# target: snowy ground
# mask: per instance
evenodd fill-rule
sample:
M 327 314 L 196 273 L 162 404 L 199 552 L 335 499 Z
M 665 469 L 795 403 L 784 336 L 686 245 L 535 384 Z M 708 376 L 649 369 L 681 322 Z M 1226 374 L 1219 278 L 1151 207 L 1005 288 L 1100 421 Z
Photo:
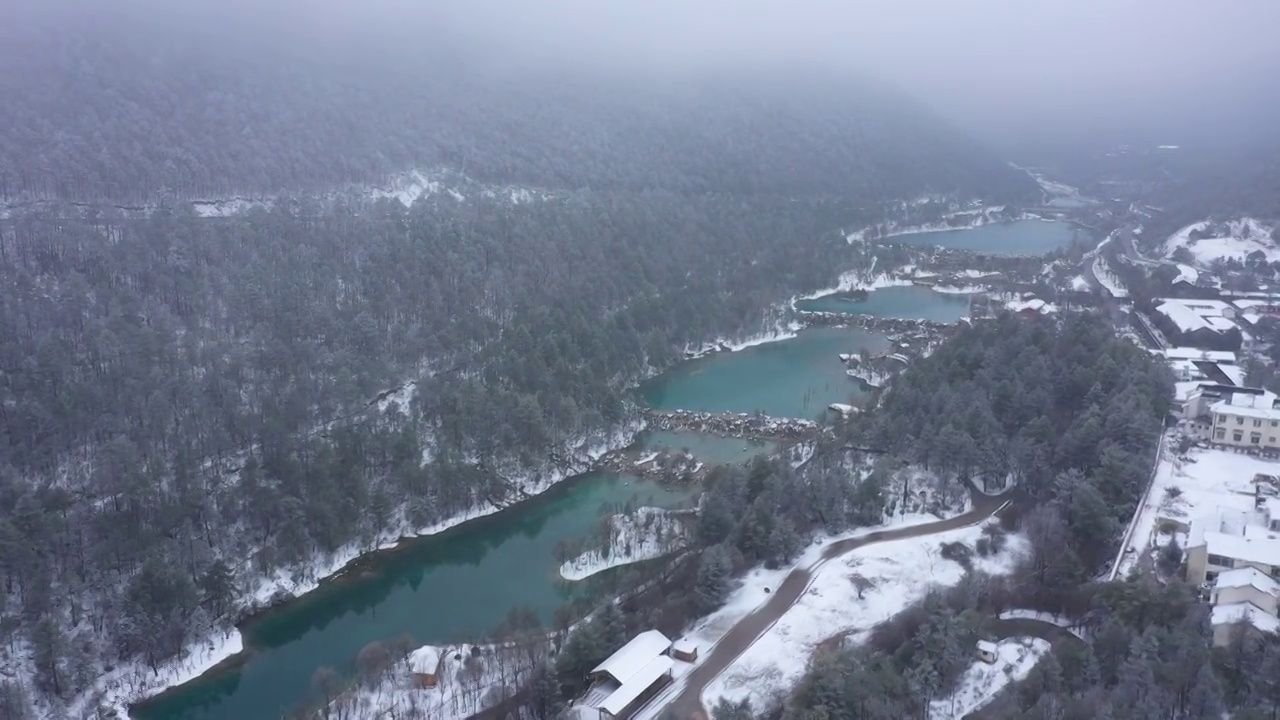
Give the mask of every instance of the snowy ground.
M 532 658 L 541 658 L 547 649 L 543 646 L 487 645 L 477 646 L 463 645 L 442 648 L 437 687 L 423 688 L 415 684 L 406 663 L 396 663 L 378 683 L 343 695 L 329 707 L 330 716 L 353 720 L 375 720 L 391 717 L 431 718 L 435 720 L 458 720 L 469 717 L 511 696 L 526 682 L 533 668 Z
M 999 691 L 1009 684 L 1026 678 L 1034 666 L 1050 650 L 1051 644 L 1040 638 L 1021 637 L 1007 639 L 997 643 L 997 660 L 993 665 L 978 660 L 962 675 L 954 692 L 947 698 L 930 702 L 929 720 L 959 720 L 969 713 L 982 707 L 992 700 Z
M 985 292 L 988 287 L 977 285 L 956 286 L 946 285 L 938 285 L 930 288 L 932 291 L 945 294 L 972 294 Z
M 1105 260 L 1101 256 L 1094 259 L 1093 268 L 1093 274 L 1112 297 L 1119 299 L 1127 298 L 1128 294 L 1127 289 L 1125 289 L 1118 276 L 1113 273 Z
M 796 337 L 804 325 L 798 322 L 793 321 L 788 323 L 779 323 L 771 329 L 752 335 L 741 338 L 733 339 L 721 337 L 697 347 L 686 347 L 685 354 L 690 357 L 699 357 L 711 352 L 717 351 L 726 348 L 733 353 L 747 348 L 774 342 L 784 341 Z
M 848 243 L 864 242 L 870 238 L 871 231 L 877 226 L 882 231 L 877 240 L 895 236 L 962 229 L 970 229 L 993 223 L 1004 222 L 1006 218 L 997 217 L 1004 209 L 1003 205 L 971 209 L 946 215 L 942 221 L 916 225 L 900 225 L 894 220 L 850 233 L 845 237 Z M 1024 214 L 1023 219 L 1039 219 L 1038 216 Z
M 1280 463 L 1226 450 L 1192 448 L 1181 460 L 1174 452 L 1166 450 L 1157 469 L 1151 489 L 1136 517 L 1132 533 L 1126 545 L 1117 574 L 1121 578 L 1149 551 L 1156 549 L 1160 520 L 1167 519 L 1187 524 L 1193 519 L 1212 513 L 1217 507 L 1252 510 L 1254 503 L 1252 480 L 1255 474 L 1280 475 Z
M 908 277 L 896 277 L 900 273 L 905 274 L 912 268 L 908 267 L 899 268 L 897 272 L 883 271 L 877 272 L 875 261 L 866 269 L 849 270 L 840 276 L 835 286 L 818 290 L 792 299 L 792 306 L 797 301 L 814 299 L 839 292 L 850 292 L 856 290 L 872 291 L 878 289 L 889 287 L 914 285 L 913 281 Z
M 608 569 L 662 556 L 678 549 L 685 544 L 686 536 L 685 524 L 666 510 L 652 507 L 640 507 L 632 514 L 614 514 L 609 520 L 607 540 L 602 548 L 592 549 L 562 564 L 559 571 L 561 576 L 568 580 L 577 581 Z
M 982 534 L 980 525 L 927 536 L 871 545 L 820 565 L 803 597 L 713 682 L 707 686 L 702 698 L 705 707 L 712 707 L 721 697 L 736 701 L 749 698 L 755 708 L 769 707 L 793 688 L 806 671 L 806 664 L 797 660 L 810 657 L 821 641 L 846 632 L 854 643 L 864 641 L 873 628 L 924 597 L 932 588 L 956 585 L 966 572 L 959 564 L 941 557 L 941 545 L 959 541 L 972 547 Z M 1025 542 L 1012 538 L 1000 561 L 987 566 L 999 572 L 1010 572 L 1025 549 Z
M 1088 281 L 1082 275 L 1078 275 L 1073 277 L 1070 282 L 1072 290 L 1079 292 L 1088 292 L 1090 288 Z
M 1255 219 L 1248 217 L 1213 226 L 1209 221 L 1196 222 L 1181 229 L 1166 240 L 1164 250 L 1166 257 L 1171 257 L 1178 248 L 1187 248 L 1200 265 L 1208 265 L 1218 259 L 1235 259 L 1243 261 L 1250 253 L 1261 250 L 1269 263 L 1280 259 L 1280 249 L 1271 238 L 1272 228 Z M 1190 236 L 1194 232 L 1207 230 L 1212 231 L 1214 236 L 1193 241 Z

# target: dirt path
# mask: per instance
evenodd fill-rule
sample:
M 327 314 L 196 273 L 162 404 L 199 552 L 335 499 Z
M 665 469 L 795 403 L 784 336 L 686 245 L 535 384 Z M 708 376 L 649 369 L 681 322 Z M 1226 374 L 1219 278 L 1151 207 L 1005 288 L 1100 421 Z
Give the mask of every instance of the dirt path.
M 1007 496 L 991 497 L 975 493 L 973 509 L 959 516 L 935 522 L 876 532 L 834 543 L 825 550 L 820 561 L 810 567 L 793 569 L 764 605 L 735 624 L 689 674 L 683 678 L 678 695 L 670 701 L 661 716 L 679 720 L 696 719 L 703 720 L 709 716 L 701 701 L 701 696 L 707 685 L 720 675 L 749 647 L 795 604 L 807 589 L 814 574 L 825 562 L 867 545 L 908 538 L 919 537 L 970 526 L 984 521 L 1007 503 Z
M 994 619 L 983 629 L 1002 640 L 1019 637 L 1036 637 L 1047 641 L 1055 648 L 1061 644 L 1076 643 L 1084 644 L 1084 641 L 1068 630 L 1046 621 L 1028 618 Z M 1004 686 L 988 703 L 964 716 L 964 720 L 986 720 L 987 718 L 1006 717 L 1017 714 L 1017 689 L 1021 681 Z

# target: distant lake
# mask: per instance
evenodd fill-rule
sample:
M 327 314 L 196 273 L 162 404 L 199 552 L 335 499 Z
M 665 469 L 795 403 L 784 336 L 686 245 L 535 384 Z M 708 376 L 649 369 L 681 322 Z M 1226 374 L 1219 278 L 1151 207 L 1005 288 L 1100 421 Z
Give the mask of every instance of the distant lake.
M 1069 223 L 1038 220 L 1020 220 L 1011 222 L 987 224 L 975 228 L 905 234 L 887 238 L 883 241 L 916 246 L 941 246 L 949 249 L 1007 256 L 1041 256 L 1065 247 L 1071 243 L 1076 231 Z

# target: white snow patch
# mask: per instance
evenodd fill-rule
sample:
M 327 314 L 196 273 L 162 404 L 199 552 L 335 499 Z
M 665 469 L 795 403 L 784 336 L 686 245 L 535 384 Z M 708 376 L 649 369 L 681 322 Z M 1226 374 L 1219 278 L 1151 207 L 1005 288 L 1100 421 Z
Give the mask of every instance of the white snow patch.
M 796 321 L 792 321 L 785 324 L 779 323 L 773 328 L 757 334 L 734 340 L 722 337 L 706 343 L 697 348 L 686 347 L 685 354 L 692 358 L 700 357 L 710 352 L 725 349 L 731 352 L 735 352 L 760 345 L 787 340 L 795 338 L 804 325 Z
M 977 228 L 984 225 L 1008 221 L 1008 218 L 998 217 L 1006 206 L 998 205 L 975 208 L 948 214 L 939 221 L 914 225 L 902 225 L 892 220 L 859 230 L 846 235 L 846 241 L 851 244 L 857 242 L 864 242 L 870 239 L 878 240 L 903 235 Z M 1025 213 L 1022 219 L 1039 218 Z M 872 231 L 879 229 L 879 235 L 872 238 Z
M 1019 637 L 1003 640 L 996 644 L 997 661 L 991 664 L 978 660 L 961 676 L 954 691 L 946 698 L 930 702 L 928 720 L 959 720 L 989 703 L 1008 684 L 1025 679 L 1038 661 L 1051 650 L 1051 643 L 1039 638 Z
M 1271 238 L 1272 228 L 1253 218 L 1247 217 L 1218 224 L 1212 224 L 1208 221 L 1202 221 L 1188 225 L 1170 236 L 1164 245 L 1165 257 L 1171 257 L 1178 248 L 1187 248 L 1198 264 L 1207 265 L 1218 259 L 1233 259 L 1243 261 L 1250 253 L 1261 252 L 1269 263 L 1280 259 L 1280 249 Z M 1196 240 L 1191 238 L 1192 233 L 1205 231 L 1215 229 L 1216 236 Z
M 416 383 L 410 381 L 378 401 L 378 406 L 379 412 L 385 413 L 388 409 L 394 405 L 397 412 L 408 415 L 410 404 L 416 393 Z
M 981 293 L 986 291 L 986 287 L 975 285 L 956 286 L 948 285 L 938 285 L 931 288 L 932 291 L 944 294 L 963 294 L 967 295 Z
M 664 509 L 652 507 L 641 507 L 633 514 L 614 514 L 608 521 L 608 538 L 604 547 L 592 549 L 561 565 L 559 572 L 564 579 L 572 581 L 581 580 L 608 569 L 658 557 L 676 550 L 683 546 L 687 537 L 684 522 Z
M 211 669 L 219 663 L 243 651 L 243 640 L 238 629 L 232 628 L 218 635 L 200 640 L 187 646 L 180 657 L 167 662 L 155 672 L 141 660 L 129 662 L 99 677 L 94 684 L 94 691 L 83 694 L 78 702 L 72 705 L 71 717 L 80 717 L 86 703 L 91 700 L 109 708 L 113 708 L 120 717 L 126 717 L 128 706 L 137 701 L 193 680 Z
M 1070 283 L 1072 290 L 1079 292 L 1089 292 L 1090 286 L 1086 278 L 1082 274 L 1072 277 Z
M 1118 276 L 1112 272 L 1105 259 L 1099 256 L 1094 259 L 1093 268 L 1093 274 L 1106 290 L 1113 298 L 1122 299 L 1128 297 L 1128 292 L 1121 282 Z
M 197 216 L 206 218 L 221 217 L 230 217 L 246 213 L 253 209 L 258 208 L 269 210 L 273 207 L 274 201 L 269 198 L 227 198 L 215 200 L 198 200 L 192 202 L 192 208 Z
M 964 577 L 965 570 L 957 563 L 941 558 L 941 545 L 958 541 L 972 546 L 982 535 L 981 524 L 925 536 L 872 544 L 814 566 L 811 583 L 798 602 L 733 662 L 729 668 L 706 687 L 702 697 L 704 706 L 713 707 L 721 697 L 734 701 L 749 699 L 756 708 L 768 707 L 798 683 L 808 665 L 800 659 L 809 658 L 820 642 L 839 634 L 848 634 L 854 642 L 864 642 L 873 628 L 922 598 L 933 588 L 955 585 Z M 1019 552 L 1020 545 L 1013 545 L 1006 552 Z

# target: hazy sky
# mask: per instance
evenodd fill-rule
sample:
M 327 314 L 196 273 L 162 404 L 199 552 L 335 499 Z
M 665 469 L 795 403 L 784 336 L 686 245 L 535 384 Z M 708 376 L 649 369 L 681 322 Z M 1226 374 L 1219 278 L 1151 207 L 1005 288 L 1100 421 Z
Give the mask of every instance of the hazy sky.
M 41 4 L 90 2 L 97 11 L 116 13 L 122 2 L 151 3 L 151 14 L 191 13 L 201 3 L 205 14 L 235 16 L 244 23 L 272 26 L 294 38 L 365 36 L 395 33 L 429 43 L 437 32 L 475 44 L 490 55 L 523 65 L 553 58 L 589 67 L 689 73 L 711 66 L 751 72 L 760 67 L 788 63 L 840 70 L 851 69 L 891 81 L 958 122 L 996 142 L 1027 136 L 1047 138 L 1096 134 L 1119 137 L 1142 130 L 1149 140 L 1177 143 L 1199 136 L 1231 136 L 1255 125 L 1274 130 L 1280 122 L 1280 0 L 113 0 L 38 0 Z
M 1069 132 L 1150 126 L 1175 135 L 1246 123 L 1255 114 L 1274 111 L 1280 78 L 1280 0 L 670 0 L 474 0 L 464 3 L 433 3 L 433 13 L 455 32 L 546 55 L 655 66 L 744 65 L 800 60 L 840 68 L 855 68 L 890 80 L 965 124 L 985 128 L 992 137 L 1009 132 Z M 401 0 L 406 9 L 419 5 Z

